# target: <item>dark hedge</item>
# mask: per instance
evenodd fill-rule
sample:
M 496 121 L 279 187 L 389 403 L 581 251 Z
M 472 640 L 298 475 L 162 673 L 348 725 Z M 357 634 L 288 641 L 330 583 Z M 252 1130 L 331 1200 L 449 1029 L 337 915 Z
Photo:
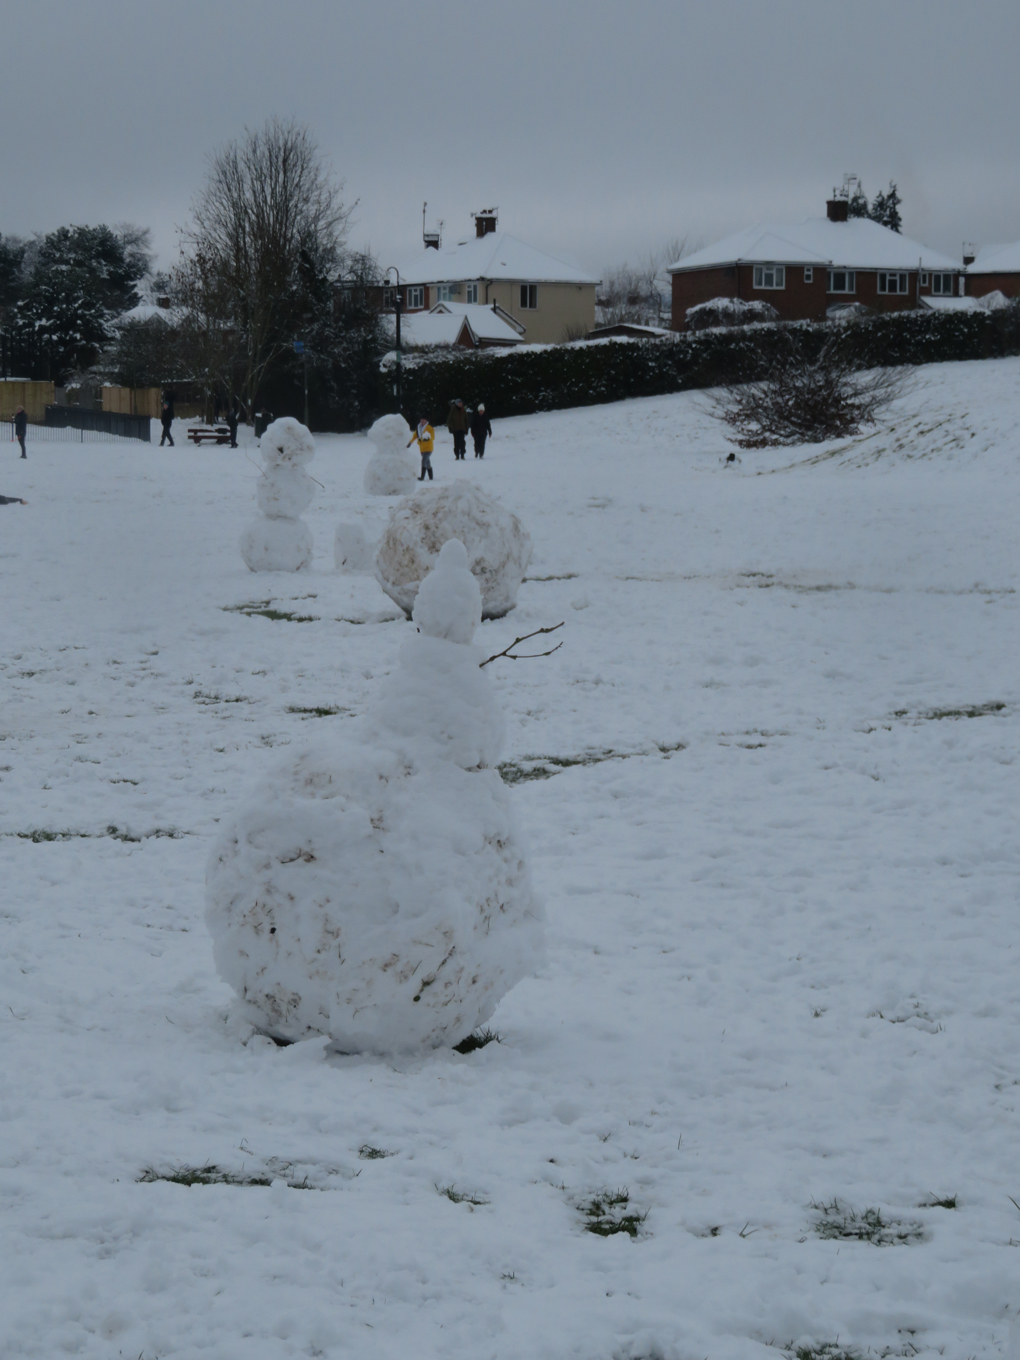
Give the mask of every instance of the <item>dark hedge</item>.
M 810 360 L 833 336 L 859 367 L 886 367 L 1020 355 L 1020 305 L 994 312 L 905 312 L 876 316 L 839 325 L 808 323 L 751 326 L 681 335 L 665 340 L 615 340 L 509 351 L 439 351 L 426 356 L 404 358 L 402 411 L 412 425 L 421 413 L 435 422 L 444 422 L 451 400 L 460 396 L 470 408 L 483 401 L 492 419 L 754 380 L 762 376 L 774 358 L 794 342 Z M 390 412 L 397 407 L 392 367 L 380 376 L 380 406 Z

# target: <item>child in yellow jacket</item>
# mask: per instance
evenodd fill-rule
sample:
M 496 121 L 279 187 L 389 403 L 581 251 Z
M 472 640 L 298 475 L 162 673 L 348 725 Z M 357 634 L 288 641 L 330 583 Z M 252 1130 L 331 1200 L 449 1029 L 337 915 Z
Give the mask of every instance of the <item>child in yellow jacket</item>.
M 408 443 L 407 448 L 417 439 L 422 462 L 421 476 L 417 479 L 422 482 L 427 474 L 429 480 L 433 480 L 433 471 L 431 463 L 431 456 L 434 445 L 434 428 L 429 422 L 427 416 L 421 414 L 414 434 Z

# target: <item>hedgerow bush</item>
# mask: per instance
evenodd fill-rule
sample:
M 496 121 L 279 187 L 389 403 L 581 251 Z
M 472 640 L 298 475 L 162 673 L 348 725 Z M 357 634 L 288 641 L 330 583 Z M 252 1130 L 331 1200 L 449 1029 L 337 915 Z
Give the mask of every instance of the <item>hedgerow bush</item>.
M 655 340 L 610 339 L 596 342 L 504 351 L 440 351 L 424 356 L 404 356 L 402 412 L 413 422 L 421 413 L 443 422 L 452 398 L 461 397 L 470 408 L 482 400 L 491 419 L 764 379 L 794 341 L 806 361 L 815 360 L 830 340 L 847 362 L 858 368 L 909 366 L 1020 354 L 1020 305 L 993 312 L 899 312 L 837 324 L 803 322 L 712 330 Z M 380 375 L 380 409 L 396 410 L 392 367 Z

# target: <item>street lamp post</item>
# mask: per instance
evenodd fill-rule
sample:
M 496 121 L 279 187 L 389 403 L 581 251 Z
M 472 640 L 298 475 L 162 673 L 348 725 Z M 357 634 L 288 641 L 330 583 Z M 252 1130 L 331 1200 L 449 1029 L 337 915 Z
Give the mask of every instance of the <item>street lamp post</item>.
M 394 387 L 394 393 L 397 398 L 398 409 L 402 408 L 402 360 L 401 337 L 401 309 L 402 299 L 400 291 L 400 281 L 399 270 L 393 266 L 389 266 L 384 272 L 384 278 L 391 272 L 396 275 L 396 288 L 394 293 L 396 354 L 396 373 Z
M 307 429 L 309 423 L 309 409 L 308 386 L 307 359 L 307 351 L 304 342 L 299 340 L 294 340 L 294 352 L 302 357 L 303 365 L 304 403 L 304 423 Z

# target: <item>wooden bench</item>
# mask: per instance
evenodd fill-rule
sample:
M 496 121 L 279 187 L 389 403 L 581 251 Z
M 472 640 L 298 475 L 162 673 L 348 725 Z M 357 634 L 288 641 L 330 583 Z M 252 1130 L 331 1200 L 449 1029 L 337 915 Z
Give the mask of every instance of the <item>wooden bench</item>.
M 198 446 L 208 442 L 219 445 L 230 444 L 230 431 L 227 425 L 216 424 L 212 426 L 193 426 L 187 428 L 187 437 Z

